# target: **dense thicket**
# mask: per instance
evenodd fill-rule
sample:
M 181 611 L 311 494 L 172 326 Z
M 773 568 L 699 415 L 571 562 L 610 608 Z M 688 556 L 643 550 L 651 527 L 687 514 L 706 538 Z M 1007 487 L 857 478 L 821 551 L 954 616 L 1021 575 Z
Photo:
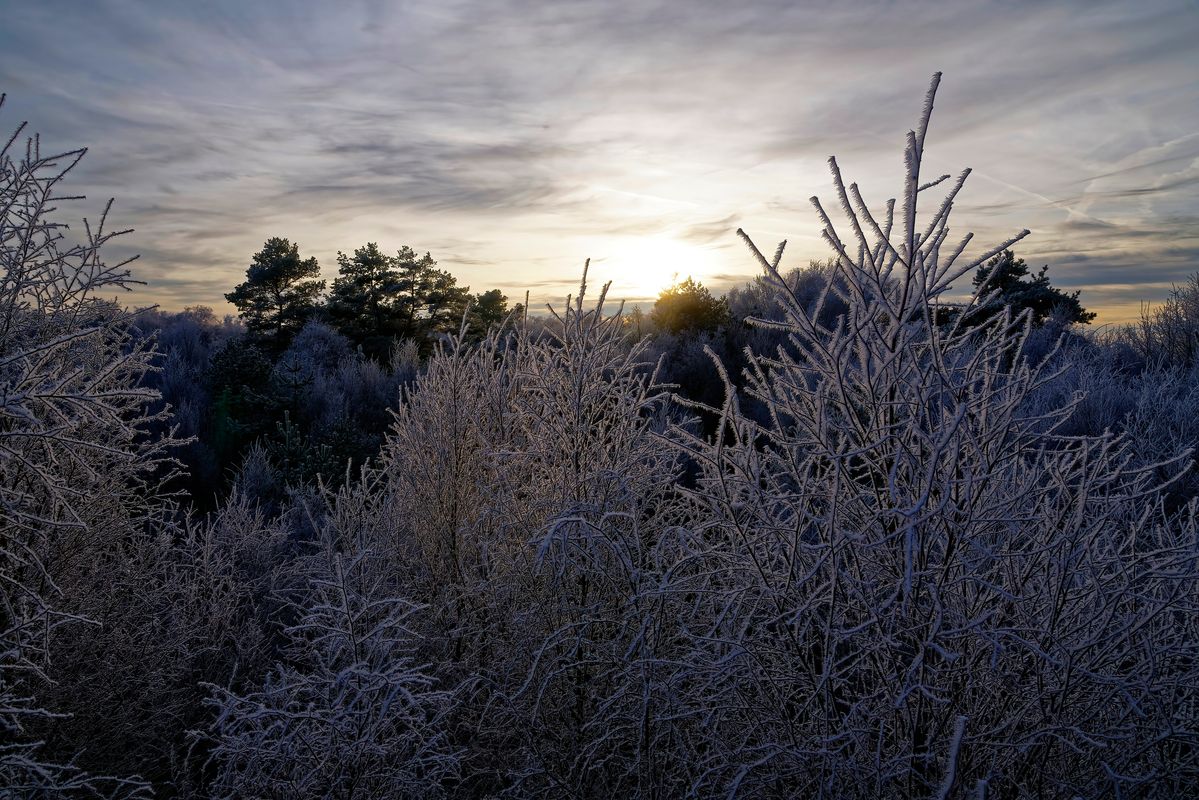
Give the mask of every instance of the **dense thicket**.
M 294 329 L 219 321 L 208 311 L 130 313 L 94 295 L 129 278 L 124 266 L 104 266 L 102 227 L 75 245 L 51 217 L 64 159 L 8 146 L 1 164 L 4 317 L 0 315 L 0 635 L 0 784 L 16 796 L 409 797 L 1183 797 L 1199 778 L 1199 554 L 1190 448 L 1199 436 L 1194 287 L 1184 288 L 1137 328 L 1095 337 L 1071 328 L 1086 312 L 1045 313 L 1046 283 L 1013 269 L 1012 239 L 965 257 L 970 236 L 950 241 L 949 215 L 969 173 L 924 183 L 920 171 L 937 78 L 915 131 L 908 133 L 901 195 L 873 210 L 830 160 L 839 218 L 813 198 L 833 259 L 786 272 L 782 244 L 768 256 L 741 233 L 762 276 L 718 301 L 694 281 L 667 294 L 656 320 L 632 319 L 588 283 L 546 318 L 507 313 L 502 293 L 482 293 L 474 305 L 411 250 L 392 258 L 371 244 L 343 257 L 331 297 Z M 979 275 L 972 298 L 949 302 L 951 289 Z M 926 212 L 924 199 L 941 184 L 950 190 Z M 1003 264 L 1013 280 L 990 285 Z

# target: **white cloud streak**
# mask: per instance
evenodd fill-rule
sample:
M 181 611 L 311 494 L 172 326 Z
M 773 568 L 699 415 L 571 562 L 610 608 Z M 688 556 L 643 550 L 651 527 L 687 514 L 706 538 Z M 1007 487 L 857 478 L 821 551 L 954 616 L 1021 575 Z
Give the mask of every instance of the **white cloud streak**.
M 991 180 L 974 180 L 956 214 L 985 240 L 1027 226 L 1036 232 L 1021 253 L 1115 319 L 1199 267 L 1199 163 L 1194 131 L 1199 129 L 1199 17 L 1191 3 L 758 3 L 533 2 L 295 3 L 49 2 L 7 7 L 0 30 L 0 89 L 11 94 L 4 124 L 28 118 L 53 146 L 92 146 L 75 182 L 97 205 L 115 195 L 117 219 L 138 229 L 128 244 L 143 253 L 144 301 L 222 306 L 221 291 L 239 281 L 250 256 L 268 236 L 290 236 L 331 271 L 335 252 L 370 242 L 428 250 L 467 284 L 545 300 L 568 290 L 584 257 L 605 258 L 605 238 L 666 237 L 699 249 L 695 263 L 672 265 L 673 271 L 720 283 L 755 270 L 738 247 L 722 247 L 721 230 L 735 226 L 791 238 L 794 261 L 825 257 L 802 198 L 827 191 L 824 158 L 833 152 L 874 203 L 897 185 L 902 135 L 913 123 L 929 73 L 946 73 L 930 139 L 931 173 L 971 166 Z M 618 273 L 614 293 L 645 290 Z

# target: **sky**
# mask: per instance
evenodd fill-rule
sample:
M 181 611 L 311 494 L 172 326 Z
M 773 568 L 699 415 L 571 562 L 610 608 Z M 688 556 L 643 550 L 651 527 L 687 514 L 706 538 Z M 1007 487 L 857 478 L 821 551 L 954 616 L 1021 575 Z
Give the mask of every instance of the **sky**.
M 827 159 L 831 154 L 876 209 L 901 189 L 903 136 L 915 125 L 931 73 L 944 73 L 927 142 L 926 175 L 975 170 L 953 212 L 953 232 L 974 231 L 981 249 L 1027 227 L 1033 234 L 1015 249 L 1109 324 L 1131 319 L 1199 270 L 1199 8 L 1197 2 L 707 2 L 529 0 L 373 2 L 13 1 L 0 6 L 0 130 L 27 120 L 48 148 L 90 148 L 67 187 L 88 197 L 63 211 L 93 218 L 114 197 L 113 223 L 136 231 L 112 244 L 110 257 L 139 252 L 135 275 L 148 283 L 125 302 L 160 304 L 169 311 L 200 303 L 230 313 L 222 295 L 242 280 L 251 257 L 270 236 L 288 237 L 336 278 L 336 254 L 368 243 L 426 251 L 476 293 L 499 287 L 513 299 L 559 302 L 576 287 L 584 259 L 592 258 L 592 278 L 612 282 L 611 296 L 645 304 L 675 278 L 693 277 L 718 292 L 756 276 L 757 266 L 734 234 L 742 226 L 765 251 L 787 238 L 786 267 L 829 256 L 807 197 L 832 198 Z

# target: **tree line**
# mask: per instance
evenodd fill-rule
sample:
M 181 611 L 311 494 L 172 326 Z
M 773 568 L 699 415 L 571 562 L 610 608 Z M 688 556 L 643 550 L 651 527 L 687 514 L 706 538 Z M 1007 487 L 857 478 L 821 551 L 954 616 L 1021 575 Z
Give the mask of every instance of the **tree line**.
M 463 330 L 474 341 L 509 315 L 521 313 L 498 288 L 473 295 L 427 253 L 420 255 L 407 245 L 388 256 L 375 242 L 337 256 L 338 275 L 328 287 L 315 258 L 301 256 L 298 244 L 273 236 L 252 256 L 243 281 L 225 296 L 238 310 L 238 320 L 220 320 L 210 308 L 197 306 L 178 312 L 150 311 L 134 321 L 136 335 L 155 340 L 164 360 L 163 369 L 146 373 L 143 384 L 161 395 L 160 407 L 173 409 L 171 421 L 160 423 L 161 433 L 174 424 L 187 440 L 175 453 L 186 469 L 173 479 L 196 508 L 208 510 L 220 502 L 249 463 L 260 465 L 259 498 L 269 504 L 282 498 L 288 485 L 311 485 L 321 478 L 333 486 L 378 453 L 402 388 L 413 380 L 441 337 Z
M 326 295 L 326 282 L 320 278 L 320 268 L 316 258 L 302 258 L 297 245 L 284 238 L 272 237 L 253 256 L 244 282 L 225 295 L 257 342 L 276 354 L 284 350 L 308 321 L 321 319 L 377 360 L 387 358 L 394 341 L 413 340 L 427 353 L 434 334 L 455 331 L 464 318 L 476 335 L 508 314 L 508 299 L 498 288 L 471 296 L 469 287 L 460 287 L 452 274 L 440 269 L 428 251 L 422 256 L 406 245 L 394 255 L 387 255 L 373 242 L 350 253 L 337 252 L 338 275 Z
M 243 282 L 225 296 L 237 307 L 243 328 L 220 322 L 208 308 L 146 315 L 138 328 L 156 335 L 167 361 L 165 370 L 146 375 L 147 387 L 163 393 L 162 406 L 174 408 L 173 423 L 193 439 L 177 454 L 187 468 L 178 479 L 197 508 L 208 509 L 220 500 L 249 462 L 264 466 L 258 497 L 269 504 L 280 500 L 287 485 L 340 484 L 350 466 L 360 467 L 378 455 L 401 392 L 421 372 L 437 341 L 462 330 L 470 342 L 510 317 L 524 325 L 544 325 L 541 314 L 526 318 L 520 305 L 509 310 L 506 296 L 497 289 L 473 295 L 427 253 L 421 256 L 408 245 L 388 256 L 374 242 L 337 257 L 338 275 L 329 288 L 321 278 L 317 259 L 301 257 L 297 244 L 275 236 L 253 255 Z M 784 306 L 779 291 L 787 291 L 818 314 L 830 333 L 849 306 L 831 261 L 788 272 L 781 288 L 756 278 L 719 297 L 691 277 L 663 289 L 648 312 L 633 308 L 622 323 L 630 341 L 647 336 L 661 378 L 685 399 L 718 408 L 724 388 L 705 349 L 721 357 L 739 387 L 746 367 L 746 351 L 768 352 L 786 344 L 785 335 L 753 325 L 753 318 L 776 319 Z M 970 312 L 975 323 L 1009 309 L 1016 313 L 1029 312 L 1032 325 L 1059 331 L 1091 319 L 1076 297 L 1050 286 L 1044 270 L 1031 278 L 1026 264 L 1009 250 L 981 265 L 973 277 L 974 289 L 994 288 L 988 300 Z M 700 411 L 699 421 L 711 431 L 717 416 Z

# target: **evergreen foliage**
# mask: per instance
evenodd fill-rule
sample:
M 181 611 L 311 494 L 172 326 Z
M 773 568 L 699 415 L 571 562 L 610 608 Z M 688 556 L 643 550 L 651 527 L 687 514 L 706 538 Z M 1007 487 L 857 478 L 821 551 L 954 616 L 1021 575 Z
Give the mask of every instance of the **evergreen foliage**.
M 510 312 L 508 305 L 508 298 L 498 289 L 492 289 L 483 293 L 475 295 L 470 307 L 469 318 L 470 331 L 473 338 L 481 338 L 494 326 L 498 325 L 504 321 Z
M 685 332 L 712 332 L 729 322 L 729 309 L 726 299 L 713 297 L 708 289 L 701 284 L 689 278 L 664 290 L 659 296 L 651 312 L 651 320 L 658 329 L 674 334 Z
M 398 304 L 401 316 L 403 336 L 428 345 L 430 334 L 456 331 L 468 304 L 469 287 L 458 287 L 455 277 L 437 267 L 429 252 L 420 257 L 411 247 L 403 246 L 395 256 L 395 266 L 399 276 Z
M 1016 257 L 1011 250 L 1005 250 L 979 266 L 972 280 L 975 291 L 993 293 L 972 312 L 974 320 L 979 321 L 999 315 L 1004 307 L 1009 308 L 1014 316 L 1028 311 L 1034 326 L 1041 327 L 1052 315 L 1067 324 L 1088 324 L 1096 317 L 1095 313 L 1086 311 L 1078 300 L 1079 292 L 1066 293 L 1050 285 L 1046 266 L 1032 276 L 1024 260 Z
M 331 322 L 345 335 L 356 342 L 369 343 L 382 338 L 410 335 L 411 331 L 404 327 L 405 309 L 401 308 L 401 294 L 400 275 L 393 258 L 383 254 L 374 242 L 355 250 L 352 257 L 338 252 L 339 277 L 334 280 L 328 299 L 328 315 Z
M 248 330 L 276 352 L 285 348 L 292 338 L 318 309 L 320 298 L 325 289 L 325 281 L 319 280 L 320 270 L 315 258 L 301 259 L 297 246 L 286 239 L 274 237 L 267 240 L 261 250 L 253 256 L 251 265 L 247 268 L 245 281 L 225 296 L 236 307 Z
M 331 322 L 345 335 L 363 347 L 367 353 L 378 360 L 386 360 L 394 341 L 406 339 L 418 342 L 428 351 L 431 336 L 457 330 L 470 299 L 469 287 L 459 287 L 454 276 L 436 268 L 436 263 L 429 253 L 419 257 L 410 247 L 403 246 L 395 256 L 385 256 L 373 242 L 355 250 L 352 257 L 338 253 L 339 276 L 334 282 L 328 302 L 328 314 Z M 490 311 L 502 294 L 497 298 L 487 297 Z

